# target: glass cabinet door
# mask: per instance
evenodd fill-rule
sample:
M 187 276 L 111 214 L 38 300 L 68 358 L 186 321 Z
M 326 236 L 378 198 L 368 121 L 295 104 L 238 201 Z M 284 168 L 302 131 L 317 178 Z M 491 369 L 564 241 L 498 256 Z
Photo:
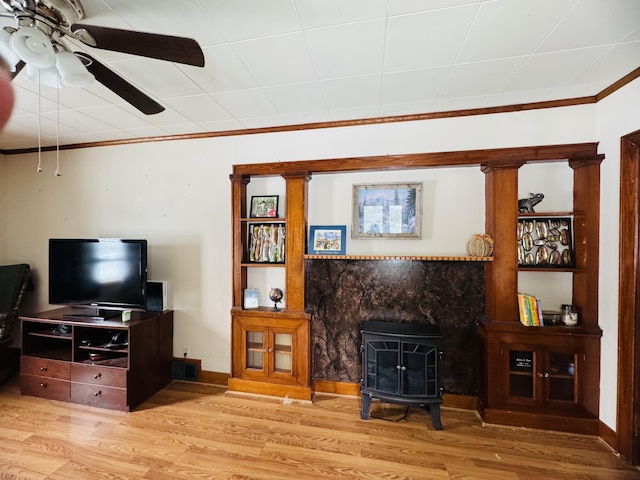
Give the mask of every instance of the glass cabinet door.
M 575 379 L 577 362 L 575 353 L 557 352 L 549 352 L 548 357 L 548 389 L 547 398 L 551 401 L 560 401 L 573 402 L 577 399 L 575 391 L 576 385 Z
M 265 345 L 265 332 L 261 330 L 246 330 L 246 337 L 245 353 L 246 361 L 246 368 L 248 369 L 263 370 L 265 366 L 265 354 L 266 350 Z
M 274 361 L 274 370 L 277 372 L 291 374 L 293 373 L 292 366 L 292 334 L 288 333 L 274 333 Z
M 534 371 L 535 365 L 535 350 L 518 349 L 516 350 L 508 350 L 509 356 L 508 387 L 509 396 L 514 397 L 520 397 L 528 399 L 534 399 L 534 395 L 535 375 Z

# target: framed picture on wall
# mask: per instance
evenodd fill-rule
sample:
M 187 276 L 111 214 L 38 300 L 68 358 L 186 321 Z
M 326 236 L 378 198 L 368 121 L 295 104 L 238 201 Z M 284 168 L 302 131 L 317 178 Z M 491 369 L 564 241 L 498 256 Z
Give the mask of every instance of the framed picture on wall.
M 422 183 L 396 184 L 359 184 L 353 185 L 353 208 L 351 237 L 355 239 L 420 239 L 422 235 L 421 223 L 422 219 Z
M 266 218 L 264 217 L 273 218 L 278 217 L 278 205 L 279 195 L 273 195 L 269 196 L 251 196 L 250 215 L 251 218 Z
M 310 226 L 308 252 L 310 254 L 337 255 L 344 255 L 346 251 L 346 226 Z

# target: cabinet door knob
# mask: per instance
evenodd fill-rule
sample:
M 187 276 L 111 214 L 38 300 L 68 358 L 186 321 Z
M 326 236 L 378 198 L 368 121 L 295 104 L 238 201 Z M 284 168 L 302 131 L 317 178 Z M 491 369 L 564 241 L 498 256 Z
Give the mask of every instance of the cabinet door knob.
M 101 373 L 96 373 L 98 374 L 95 374 L 93 378 L 96 379 L 100 378 L 101 377 Z
M 47 371 L 47 367 L 45 366 L 41 367 L 40 366 L 40 371 L 46 372 Z
M 47 387 L 47 383 L 40 383 L 40 387 L 45 388 Z
M 102 392 L 101 391 L 97 391 L 94 395 L 96 397 L 101 396 Z
M 270 353 L 273 352 L 273 348 L 270 348 L 266 351 Z
M 404 365 L 403 367 L 402 365 L 401 370 L 406 371 L 406 367 Z

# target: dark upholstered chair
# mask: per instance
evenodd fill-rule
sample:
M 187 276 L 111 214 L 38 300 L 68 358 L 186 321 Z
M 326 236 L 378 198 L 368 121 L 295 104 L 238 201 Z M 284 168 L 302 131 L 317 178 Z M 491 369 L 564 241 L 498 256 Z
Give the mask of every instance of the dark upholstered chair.
M 19 316 L 19 308 L 30 280 L 30 266 L 27 264 L 17 264 L 13 265 L 0 266 L 0 345 L 9 344 L 11 340 L 12 331 L 15 323 Z
M 29 284 L 30 278 L 30 266 L 27 264 L 12 265 L 0 266 L 0 384 L 10 379 L 19 368 L 19 350 L 10 348 L 12 342 L 12 333 L 15 323 L 19 317 L 19 308 Z

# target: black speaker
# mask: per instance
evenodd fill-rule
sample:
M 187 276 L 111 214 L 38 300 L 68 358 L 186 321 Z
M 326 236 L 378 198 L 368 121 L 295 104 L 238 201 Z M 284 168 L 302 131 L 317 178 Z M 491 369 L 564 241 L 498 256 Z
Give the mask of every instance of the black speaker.
M 167 281 L 147 281 L 147 298 L 146 311 L 162 311 L 167 309 Z

